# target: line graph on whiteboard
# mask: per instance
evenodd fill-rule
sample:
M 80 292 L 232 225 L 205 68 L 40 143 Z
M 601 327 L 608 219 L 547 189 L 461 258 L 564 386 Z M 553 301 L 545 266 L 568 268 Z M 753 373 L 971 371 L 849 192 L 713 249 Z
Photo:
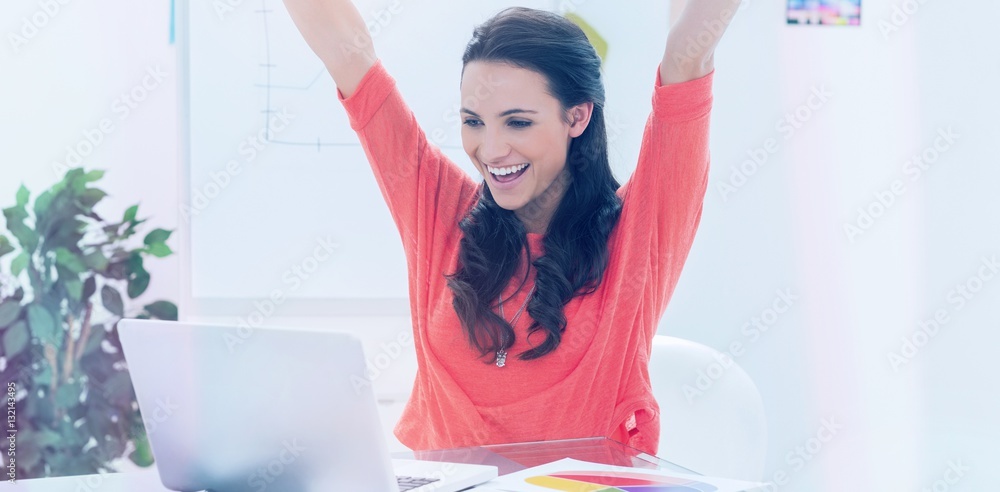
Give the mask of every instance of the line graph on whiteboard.
M 202 299 L 265 299 L 284 282 L 284 271 L 301 261 L 318 238 L 334 237 L 341 246 L 336 255 L 287 296 L 298 299 L 406 299 L 408 294 L 405 258 L 399 238 L 362 147 L 340 99 L 333 79 L 302 37 L 281 0 L 223 0 L 216 2 L 184 1 L 183 25 L 185 52 L 189 187 L 194 191 L 215 188 L 211 202 L 191 219 L 192 257 L 192 296 Z M 473 27 L 516 1 L 502 0 L 450 3 L 446 7 L 433 0 L 354 0 L 376 47 L 376 53 L 430 141 L 471 176 L 476 172 L 461 146 L 459 116 L 461 56 Z M 522 0 L 516 4 L 551 9 L 554 0 Z M 270 123 L 286 114 L 291 122 L 278 128 Z M 223 15 L 213 6 L 218 3 L 229 5 Z
M 422 95 L 426 97 L 406 97 L 430 139 L 442 149 L 461 150 L 458 114 L 460 55 L 469 34 L 460 29 L 451 34 L 428 37 L 426 31 L 429 24 L 422 19 L 431 10 L 429 0 L 356 0 L 355 3 L 365 20 L 367 29 L 385 64 L 391 68 L 404 67 L 393 74 L 401 81 L 403 93 Z M 334 116 L 342 113 L 335 86 L 325 67 L 303 42 L 289 42 L 300 37 L 281 0 L 255 0 L 257 4 L 254 13 L 260 33 L 257 39 L 260 44 L 257 81 L 254 86 L 260 91 L 261 116 L 265 121 L 281 107 L 299 108 L 296 114 L 306 114 L 305 123 L 296 123 L 304 130 L 267 138 L 271 144 L 310 147 L 320 152 L 325 148 L 357 145 L 357 141 L 346 120 Z M 457 5 L 448 9 L 456 17 L 479 21 L 511 2 L 494 0 L 470 5 Z M 551 0 L 536 0 L 537 7 L 550 7 Z M 452 80 L 453 86 L 442 86 L 439 80 Z
M 302 130 L 272 135 L 267 121 L 282 107 L 322 109 L 327 107 L 326 101 L 336 102 L 336 89 L 323 65 L 307 50 L 302 50 L 298 43 L 282 43 L 272 42 L 272 31 L 275 39 L 295 39 L 298 33 L 282 2 L 274 0 L 259 0 L 259 7 L 253 11 L 260 29 L 259 79 L 254 86 L 260 91 L 261 115 L 264 121 L 265 138 L 269 144 L 308 147 L 321 151 L 324 147 L 357 146 L 357 138 L 350 130 L 329 120 L 329 116 L 342 110 L 336 107 L 328 107 L 329 111 L 321 111 L 328 121 L 314 119 L 316 111 L 296 111 L 307 120 L 296 125 Z

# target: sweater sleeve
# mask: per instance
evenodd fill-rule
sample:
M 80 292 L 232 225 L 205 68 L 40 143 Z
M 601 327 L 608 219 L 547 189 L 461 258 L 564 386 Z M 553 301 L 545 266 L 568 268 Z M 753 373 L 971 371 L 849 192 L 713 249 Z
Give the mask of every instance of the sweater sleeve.
M 406 105 L 393 79 L 379 60 L 374 64 L 364 76 L 353 94 L 348 99 L 338 90 L 338 97 L 346 109 L 352 129 L 356 132 L 373 171 L 377 183 L 401 237 L 410 267 L 417 257 L 441 249 L 434 243 L 458 232 L 457 224 L 476 195 L 477 186 L 468 174 L 456 165 L 426 138 L 410 108 Z
M 652 103 L 652 111 L 645 126 L 638 163 L 630 179 L 622 186 L 623 208 L 622 219 L 632 231 L 649 231 L 639 234 L 633 247 L 648 248 L 653 279 L 652 288 L 658 314 L 663 315 L 692 244 L 701 217 L 703 201 L 707 187 L 709 163 L 709 117 L 712 104 L 712 84 L 714 71 L 703 77 L 682 83 L 662 85 L 658 68 Z

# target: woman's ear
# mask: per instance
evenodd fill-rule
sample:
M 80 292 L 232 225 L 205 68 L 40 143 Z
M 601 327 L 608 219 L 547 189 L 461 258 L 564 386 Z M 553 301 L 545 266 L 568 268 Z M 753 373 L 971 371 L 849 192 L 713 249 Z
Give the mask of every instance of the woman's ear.
M 594 106 L 593 102 L 586 102 L 573 107 L 568 110 L 568 120 L 570 124 L 569 132 L 569 136 L 573 138 L 579 137 L 586 129 L 590 121 Z

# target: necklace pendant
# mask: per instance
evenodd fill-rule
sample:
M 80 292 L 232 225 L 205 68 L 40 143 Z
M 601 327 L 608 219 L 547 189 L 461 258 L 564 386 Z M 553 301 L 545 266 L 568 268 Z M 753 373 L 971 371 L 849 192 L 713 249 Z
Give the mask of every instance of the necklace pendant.
M 507 355 L 505 350 L 498 350 L 496 356 L 496 363 L 497 367 L 501 367 L 501 368 L 505 366 L 506 356 Z

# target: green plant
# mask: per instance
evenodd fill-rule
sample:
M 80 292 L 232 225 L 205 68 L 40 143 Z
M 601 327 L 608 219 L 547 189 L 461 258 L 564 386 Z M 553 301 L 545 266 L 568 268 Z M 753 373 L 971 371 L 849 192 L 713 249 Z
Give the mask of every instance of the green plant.
M 122 317 L 177 319 L 177 307 L 169 301 L 155 301 L 138 310 L 125 306 L 122 291 L 132 300 L 145 292 L 151 277 L 142 264 L 145 256 L 165 257 L 173 253 L 166 243 L 172 231 L 157 228 L 145 235 L 142 246 L 129 249 L 126 245 L 144 219 L 136 219 L 138 204 L 127 209 L 121 221 L 106 221 L 93 208 L 108 194 L 90 185 L 104 176 L 103 170 L 70 169 L 62 180 L 37 196 L 29 207 L 29 191 L 22 185 L 17 192 L 15 205 L 3 210 L 7 229 L 19 248 L 0 229 L 0 258 L 14 253 L 8 272 L 0 267 L 0 379 L 4 393 L 12 381 L 16 386 L 16 478 L 85 474 L 113 471 L 110 462 L 122 456 L 131 441 L 135 448 L 128 458 L 140 466 L 152 465 L 152 456 L 115 327 Z

